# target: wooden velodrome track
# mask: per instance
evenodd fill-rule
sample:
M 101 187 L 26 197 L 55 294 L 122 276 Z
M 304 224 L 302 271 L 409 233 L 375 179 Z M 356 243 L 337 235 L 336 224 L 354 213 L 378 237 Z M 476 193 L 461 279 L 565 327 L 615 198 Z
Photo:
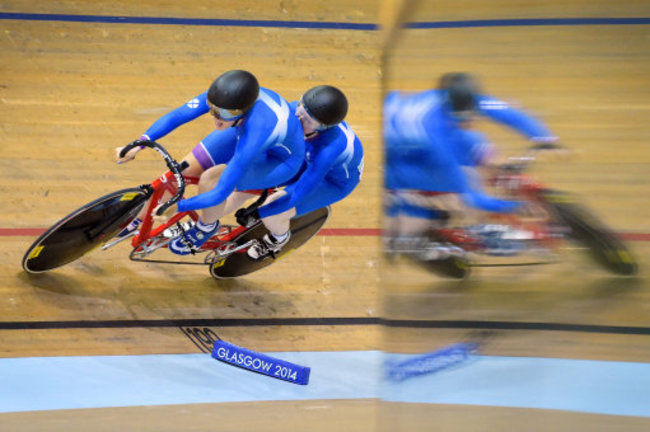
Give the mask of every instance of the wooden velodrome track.
M 385 267 L 381 261 L 380 242 L 373 230 L 380 226 L 382 72 L 386 88 L 419 89 L 428 87 L 442 71 L 467 70 L 477 73 L 490 93 L 519 102 L 540 115 L 574 153 L 570 159 L 541 163 L 534 172 L 555 187 L 572 191 L 617 230 L 634 234 L 637 241 L 650 231 L 648 127 L 650 54 L 648 25 L 508 26 L 405 30 L 382 66 L 378 31 L 362 30 L 37 21 L 1 20 L 0 117 L 1 121 L 0 167 L 2 203 L 0 249 L 0 321 L 13 323 L 82 321 L 283 318 L 380 317 L 433 320 L 500 321 L 650 327 L 647 241 L 629 242 L 642 266 L 638 278 L 613 279 L 576 253 L 568 253 L 564 263 L 542 268 L 479 269 L 467 283 L 444 282 L 409 266 Z M 119 167 L 112 161 L 113 149 L 138 137 L 156 118 L 204 90 L 217 74 L 232 67 L 253 70 L 262 84 L 293 100 L 313 84 L 330 83 L 341 87 L 350 98 L 349 122 L 363 141 L 367 156 L 363 182 L 349 198 L 336 205 L 327 227 L 348 229 L 343 236 L 321 235 L 273 267 L 237 281 L 215 282 L 203 268 L 130 263 L 125 245 L 106 252 L 95 252 L 69 266 L 41 276 L 29 277 L 20 270 L 20 258 L 39 231 L 80 205 L 110 191 L 151 181 L 164 167 L 154 155 L 141 154 L 135 162 Z M 204 430 L 217 419 L 225 430 L 475 430 L 648 430 L 648 419 L 518 409 L 394 404 L 377 411 L 375 401 L 278 402 L 36 412 L 0 414 L 1 430 L 88 430 L 114 430 L 120 427 L 141 430 Z M 175 3 L 160 1 L 85 3 L 64 0 L 52 4 L 17 1 L 3 1 L 0 12 L 122 16 L 377 23 L 379 6 L 376 2 L 239 1 L 236 6 L 213 1 Z M 377 326 L 244 326 L 213 328 L 223 338 L 259 351 L 320 351 L 385 349 L 418 353 L 467 337 L 468 330 L 381 329 Z M 182 353 L 199 351 L 178 327 L 73 328 L 57 325 L 42 330 L 0 330 L 2 357 Z M 650 336 L 569 331 L 506 330 L 494 333 L 486 354 L 650 362 Z M 544 6 L 508 1 L 444 1 L 414 8 L 409 20 L 423 22 L 483 19 L 589 17 L 650 17 L 647 1 L 619 1 L 613 10 L 606 1 L 544 2 Z M 162 141 L 174 155 L 182 156 L 212 128 L 209 119 L 189 123 Z M 526 144 L 514 135 L 480 124 L 506 154 L 515 154 Z M 279 407 L 289 414 L 280 422 L 276 413 Z

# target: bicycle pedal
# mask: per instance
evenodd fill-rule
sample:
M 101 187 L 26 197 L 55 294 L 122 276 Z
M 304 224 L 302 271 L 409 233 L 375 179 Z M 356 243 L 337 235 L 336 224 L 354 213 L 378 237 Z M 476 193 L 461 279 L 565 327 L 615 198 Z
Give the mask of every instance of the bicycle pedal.
M 132 251 L 131 255 L 134 257 L 144 258 L 150 255 L 155 251 L 161 248 L 166 247 L 170 240 L 161 236 L 152 239 L 146 243 L 142 244 Z

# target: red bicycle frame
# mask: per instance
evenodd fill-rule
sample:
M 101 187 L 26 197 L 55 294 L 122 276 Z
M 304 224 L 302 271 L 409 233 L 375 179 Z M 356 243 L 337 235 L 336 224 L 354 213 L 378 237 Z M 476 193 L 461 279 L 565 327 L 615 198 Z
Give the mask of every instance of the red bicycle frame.
M 166 222 L 154 227 L 154 220 L 153 218 L 154 210 L 165 193 L 168 193 L 173 196 L 177 193 L 178 188 L 174 180 L 174 172 L 168 171 L 150 184 L 153 192 L 147 204 L 147 212 L 139 229 L 139 233 L 132 238 L 132 246 L 136 248 L 146 242 L 159 236 L 167 229 L 171 227 L 188 215 L 192 220 L 198 221 L 199 217 L 196 211 L 188 211 L 176 213 Z M 248 228 L 241 226 L 233 228 L 229 226 L 224 226 L 217 235 L 206 242 L 200 249 L 208 250 L 217 248 L 222 244 L 235 238 Z M 186 184 L 197 186 L 199 179 L 195 177 L 183 177 Z
M 503 174 L 490 179 L 489 183 L 505 190 L 511 195 L 530 205 L 534 205 L 540 208 L 545 208 L 539 197 L 539 192 L 545 187 L 526 174 Z M 532 235 L 532 239 L 541 245 L 551 248 L 559 241 L 558 236 L 553 233 L 548 223 L 549 219 L 525 221 L 521 216 L 510 214 L 491 214 L 488 218 L 495 223 L 507 225 L 525 230 Z M 445 240 L 458 245 L 468 251 L 480 252 L 484 247 L 480 239 L 474 236 L 463 228 L 442 228 L 437 230 L 438 234 Z

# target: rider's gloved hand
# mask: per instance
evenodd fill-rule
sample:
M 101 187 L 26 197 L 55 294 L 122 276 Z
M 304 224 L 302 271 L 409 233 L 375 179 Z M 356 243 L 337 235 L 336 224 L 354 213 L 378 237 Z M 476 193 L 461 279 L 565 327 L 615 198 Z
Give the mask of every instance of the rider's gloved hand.
M 159 210 L 165 203 L 161 203 L 153 209 L 153 220 L 157 223 L 163 224 L 168 222 L 171 217 L 178 212 L 178 208 L 177 204 L 173 204 L 166 209 L 161 215 L 157 215 Z
M 537 151 L 544 151 L 561 149 L 563 147 L 556 142 L 548 141 L 543 141 L 541 142 L 534 142 L 529 148 L 530 150 Z
M 529 155 L 533 157 L 537 160 L 552 160 L 563 159 L 571 154 L 570 150 L 566 147 L 560 144 L 558 140 L 554 138 L 547 139 L 543 139 L 533 140 L 532 145 L 528 147 Z
M 521 206 L 521 202 L 498 198 L 491 196 L 479 191 L 471 191 L 461 195 L 463 202 L 473 208 L 484 211 L 499 213 L 513 213 Z
M 253 225 L 260 220 L 259 212 L 256 208 L 252 210 L 243 209 L 239 209 L 235 214 L 236 219 L 239 224 L 245 227 L 249 227 Z
M 136 146 L 126 153 L 125 157 L 120 157 L 120 153 L 125 146 L 116 148 L 116 160 L 118 164 L 122 164 L 130 161 L 134 159 L 138 152 L 144 148 L 144 146 L 140 146 L 136 145 Z M 140 138 L 129 144 L 136 144 L 141 141 L 145 141 L 149 140 L 149 137 L 143 134 Z

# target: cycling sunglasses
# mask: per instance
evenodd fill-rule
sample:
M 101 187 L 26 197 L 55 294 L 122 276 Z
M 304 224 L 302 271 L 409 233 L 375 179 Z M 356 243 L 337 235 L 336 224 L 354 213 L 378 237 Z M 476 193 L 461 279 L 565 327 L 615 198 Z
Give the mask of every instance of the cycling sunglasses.
M 234 121 L 239 119 L 243 117 L 245 111 L 238 109 L 227 109 L 218 107 L 214 105 L 208 101 L 207 103 L 209 107 L 211 115 L 216 119 L 229 122 L 230 121 Z
M 315 125 L 315 131 L 321 132 L 325 130 L 330 128 L 332 126 L 328 126 L 321 123 L 310 113 L 308 109 L 304 106 L 302 97 L 298 104 L 296 111 L 296 115 L 307 115 L 311 121 L 313 121 Z

